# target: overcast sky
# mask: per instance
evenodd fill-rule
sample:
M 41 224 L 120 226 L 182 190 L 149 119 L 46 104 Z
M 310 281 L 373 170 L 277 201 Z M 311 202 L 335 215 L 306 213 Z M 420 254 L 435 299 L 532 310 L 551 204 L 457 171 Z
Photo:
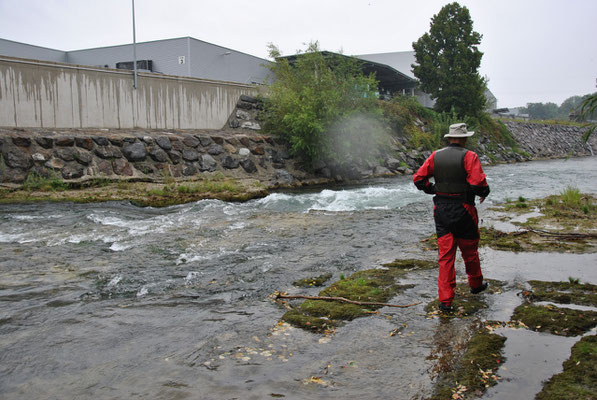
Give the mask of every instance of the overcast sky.
M 293 54 L 311 40 L 318 40 L 322 49 L 351 55 L 412 50 L 412 43 L 429 30 L 430 20 L 449 1 L 433 0 L 220 0 L 216 1 L 184 0 L 135 0 L 137 42 L 188 36 L 260 57 L 267 58 L 267 43 L 275 43 L 285 55 Z M 498 107 L 512 107 L 525 105 L 530 102 L 553 102 L 559 104 L 570 96 L 597 92 L 597 0 L 463 0 L 458 3 L 469 7 L 475 30 L 483 35 L 480 48 L 484 53 L 480 73 L 489 78 L 489 89 L 498 97 Z M 62 50 L 71 50 L 132 43 L 132 0 L 0 0 L 0 38 Z

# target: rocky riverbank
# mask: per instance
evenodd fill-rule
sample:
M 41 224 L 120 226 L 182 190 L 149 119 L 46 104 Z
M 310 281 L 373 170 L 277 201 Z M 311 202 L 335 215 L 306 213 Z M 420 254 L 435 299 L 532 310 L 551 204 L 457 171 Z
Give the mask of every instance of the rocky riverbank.
M 560 158 L 571 156 L 591 156 L 597 154 L 597 139 L 596 135 L 592 135 L 586 144 L 582 139 L 585 129 L 577 126 L 559 125 L 509 121 L 505 121 L 504 124 L 518 144 L 520 148 L 529 154 L 531 159 Z
M 244 101 L 248 105 L 238 109 L 229 122 L 230 129 L 219 131 L 179 131 L 80 129 L 74 130 L 30 129 L 0 129 L 0 183 L 11 191 L 27 185 L 36 189 L 36 181 L 51 180 L 67 183 L 68 189 L 95 186 L 94 182 L 143 182 L 175 188 L 172 184 L 225 178 L 244 183 L 236 186 L 248 193 L 247 198 L 263 195 L 270 188 L 293 187 L 391 175 L 411 173 L 432 153 L 421 148 L 415 149 L 409 148 L 405 137 L 395 137 L 390 148 L 380 154 L 377 162 L 359 160 L 341 165 L 316 165 L 309 171 L 290 155 L 287 145 L 278 138 L 260 133 L 260 125 L 254 120 L 258 106 Z M 501 144 L 491 144 L 488 139 L 481 136 L 475 147 L 484 163 L 525 161 L 533 159 L 591 155 L 597 148 L 597 140 L 594 136 L 588 144 L 582 142 L 583 129 L 577 127 L 509 122 L 505 123 L 520 147 L 515 150 Z M 226 191 L 215 193 L 196 189 L 190 199 L 211 197 L 242 200 L 243 196 L 232 196 Z M 190 200 L 188 196 L 178 200 L 171 199 L 165 203 Z M 129 200 L 131 193 L 121 195 Z M 80 197 L 71 193 L 67 198 Z

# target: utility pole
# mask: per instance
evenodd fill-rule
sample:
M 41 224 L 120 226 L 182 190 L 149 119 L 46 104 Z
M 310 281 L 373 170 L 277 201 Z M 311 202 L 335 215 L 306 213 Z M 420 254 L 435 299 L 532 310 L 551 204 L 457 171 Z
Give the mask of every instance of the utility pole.
M 133 89 L 137 89 L 138 80 L 137 69 L 137 65 L 136 44 L 136 40 L 135 19 L 135 4 L 134 0 L 132 0 L 132 13 L 133 35 L 133 57 L 134 69 L 133 67 L 134 73 L 134 80 Z

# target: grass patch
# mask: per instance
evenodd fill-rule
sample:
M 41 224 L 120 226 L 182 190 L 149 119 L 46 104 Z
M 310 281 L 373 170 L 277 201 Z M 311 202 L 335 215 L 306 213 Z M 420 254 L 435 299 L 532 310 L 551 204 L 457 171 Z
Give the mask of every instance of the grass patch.
M 539 400 L 574 399 L 594 399 L 597 392 L 597 335 L 593 335 L 584 337 L 572 347 L 570 358 L 563 363 L 563 372 L 552 377 L 545 384 L 542 391 L 535 398 Z
M 467 349 L 461 358 L 457 362 L 453 370 L 443 374 L 438 381 L 434 395 L 428 400 L 439 400 L 458 399 L 481 396 L 487 388 L 496 385 L 498 379 L 495 374 L 499 367 L 506 359 L 502 356 L 502 352 L 506 338 L 502 336 L 490 333 L 486 329 L 482 328 L 475 333 L 468 344 Z
M 47 176 L 43 176 L 37 173 L 33 172 L 28 174 L 25 180 L 22 185 L 22 190 L 30 192 L 35 191 L 61 191 L 69 189 L 69 184 L 63 181 L 59 176 L 54 173 Z
M 293 283 L 294 286 L 301 287 L 311 287 L 315 286 L 317 287 L 321 286 L 330 279 L 331 279 L 332 275 L 331 273 L 327 273 L 316 277 L 311 277 L 298 280 L 294 282 Z
M 541 223 L 547 223 L 551 225 L 558 225 L 567 230 L 592 229 L 594 230 L 597 225 L 597 198 L 589 194 L 582 193 L 577 189 L 573 187 L 569 187 L 558 195 L 553 195 L 541 200 L 534 201 L 544 216 L 529 219 L 524 225 L 530 226 Z
M 585 311 L 562 308 L 554 306 L 547 306 L 525 305 L 523 304 L 515 309 L 511 319 L 513 321 L 519 321 L 526 325 L 530 330 L 541 332 L 549 332 L 556 335 L 565 336 L 575 336 L 586 332 L 597 325 L 597 312 L 593 311 Z
M 238 193 L 243 189 L 234 181 L 226 179 L 222 181 L 218 181 L 204 180 L 196 183 L 188 184 L 181 184 L 175 187 L 179 194 L 180 193 L 188 194 L 197 193 L 203 193 L 207 192 L 212 193 L 220 193 L 225 192 Z
M 473 315 L 479 311 L 488 307 L 482 294 L 478 294 L 474 295 L 470 293 L 470 289 L 467 282 L 459 282 L 455 289 L 455 297 L 452 303 L 454 310 L 454 312 L 450 314 L 442 314 L 442 316 L 455 317 L 467 317 Z M 489 282 L 489 288 L 482 293 L 497 294 L 502 292 L 501 288 L 504 286 L 504 282 L 487 279 L 484 281 Z M 427 313 L 438 314 L 439 299 L 436 299 L 427 304 L 425 309 Z
M 110 201 L 129 201 L 134 205 L 143 207 L 147 206 L 160 207 L 175 205 L 206 199 L 216 199 L 224 201 L 242 202 L 252 199 L 266 196 L 268 193 L 266 189 L 253 184 L 253 181 L 238 181 L 230 179 L 215 182 L 213 178 L 198 182 L 186 183 L 180 186 L 187 187 L 179 190 L 177 184 L 159 184 L 148 182 L 142 182 L 124 181 L 112 182 L 106 179 L 98 179 L 89 181 L 73 183 L 65 183 L 66 187 L 62 190 L 44 190 L 35 189 L 40 181 L 32 178 L 31 182 L 36 184 L 30 186 L 33 191 L 21 189 L 0 189 L 0 204 L 8 203 L 55 202 L 67 202 L 86 203 Z
M 539 232 L 523 231 L 506 233 L 490 228 L 483 227 L 479 230 L 481 235 L 480 242 L 480 246 L 488 246 L 497 250 L 512 251 L 517 252 L 521 251 L 534 252 L 568 252 L 581 253 L 589 251 L 595 246 L 595 240 L 590 238 L 561 237 L 555 236 L 543 235 Z
M 562 304 L 576 304 L 580 305 L 593 306 L 597 307 L 597 286 L 590 284 L 582 284 L 572 278 L 570 282 L 559 282 L 529 281 L 532 287 L 532 291 L 528 292 L 523 292 L 525 296 L 532 301 L 544 301 Z
M 402 260 L 395 262 L 395 265 L 379 269 L 372 269 L 360 271 L 335 282 L 328 287 L 319 292 L 319 296 L 336 297 L 343 297 L 349 300 L 380 303 L 387 303 L 400 291 L 406 288 L 412 287 L 412 285 L 398 285 L 398 279 L 414 269 L 418 269 L 419 265 L 428 267 L 428 262 L 421 262 L 417 260 Z M 370 314 L 380 306 L 364 306 L 333 301 L 313 300 L 306 300 L 297 307 L 285 313 L 282 320 L 302 329 L 321 333 L 341 325 L 347 321 Z

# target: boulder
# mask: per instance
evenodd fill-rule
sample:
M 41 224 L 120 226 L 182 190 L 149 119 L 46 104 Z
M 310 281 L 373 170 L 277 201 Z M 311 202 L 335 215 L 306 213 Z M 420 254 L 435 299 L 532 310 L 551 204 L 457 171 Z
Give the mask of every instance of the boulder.
M 111 143 L 109 141 L 106 137 L 100 136 L 95 136 L 92 138 L 95 143 L 100 146 L 107 146 Z
M 279 170 L 278 170 L 275 176 L 276 183 L 280 185 L 289 185 L 293 183 L 295 179 L 294 178 L 287 170 L 281 169 Z
M 171 138 L 170 140 L 172 145 L 172 149 L 174 150 L 182 153 L 185 147 L 183 143 L 177 138 Z
M 264 155 L 265 153 L 265 151 L 263 147 L 261 146 L 255 146 L 251 148 L 251 152 L 256 155 Z
M 112 165 L 114 173 L 118 175 L 131 176 L 133 175 L 133 170 L 131 164 L 125 160 L 121 158 L 122 159 L 116 159 L 112 161 Z
M 199 140 L 202 147 L 207 147 L 214 143 L 212 139 L 210 137 L 206 136 L 197 136 L 198 140 Z
M 161 148 L 156 146 L 152 146 L 149 150 L 149 154 L 152 159 L 157 162 L 168 162 L 169 160 L 168 154 Z
M 218 155 L 224 153 L 224 149 L 221 145 L 217 144 L 213 144 L 207 148 L 207 153 L 213 156 L 214 155 Z
M 43 154 L 39 153 L 35 153 L 31 155 L 31 156 L 34 161 L 42 161 L 42 162 L 46 160 L 45 156 Z
M 230 144 L 236 147 L 240 146 L 241 143 L 240 142 L 236 137 L 230 137 L 225 139 L 225 142 Z
M 104 146 L 96 147 L 94 151 L 95 154 L 99 157 L 105 159 L 107 159 L 122 158 L 122 154 L 119 148 L 109 145 L 108 146 Z
M 217 169 L 218 165 L 217 161 L 210 155 L 206 154 L 202 155 L 201 156 L 199 162 L 199 167 L 201 171 L 214 171 Z
M 106 160 L 99 160 L 96 164 L 98 172 L 102 175 L 107 176 L 108 176 L 113 174 L 112 163 Z
M 188 163 L 190 164 L 185 164 L 182 170 L 182 174 L 185 176 L 190 176 L 195 175 L 198 171 L 196 167 L 192 164 Z
M 228 153 L 233 154 L 237 153 L 237 148 L 231 144 L 227 143 L 226 142 L 223 146 L 224 150 Z
M 252 159 L 247 158 L 245 159 L 244 159 L 239 162 L 243 169 L 248 173 L 253 173 L 257 172 L 257 168 Z
M 254 106 L 252 103 L 241 101 L 240 100 L 237 104 L 237 108 L 240 109 L 250 110 L 254 108 Z
M 237 110 L 236 113 L 236 118 L 240 119 L 241 120 L 247 121 L 251 119 L 251 115 L 249 112 L 241 110 Z
M 231 155 L 228 155 L 223 158 L 222 162 L 222 166 L 227 169 L 235 169 L 239 167 L 239 160 Z
M 58 158 L 52 158 L 46 162 L 45 165 L 47 168 L 57 170 L 62 169 L 65 165 L 64 161 Z
M 36 142 L 42 147 L 46 149 L 52 148 L 54 144 L 54 142 L 53 138 L 49 137 L 36 137 Z
M 248 148 L 251 144 L 251 140 L 246 136 L 240 136 L 238 139 L 241 144 Z
M 172 162 L 172 163 L 177 164 L 181 161 L 182 157 L 181 153 L 177 151 L 173 150 L 171 151 L 169 151 L 168 154 Z
M 250 121 L 244 121 L 246 122 L 242 122 L 240 127 L 244 129 L 257 130 L 261 130 L 261 126 L 256 122 Z
M 167 151 L 172 149 L 172 145 L 169 137 L 161 136 L 155 139 L 155 141 L 158 145 L 158 146 Z
M 399 169 L 401 165 L 401 161 L 391 157 L 390 157 L 385 160 L 385 165 L 389 170 L 394 171 L 398 170 L 398 167 Z
M 186 136 L 183 140 L 184 145 L 185 145 L 192 148 L 196 148 L 200 143 L 200 141 L 194 137 L 192 136 Z
M 147 155 L 147 151 L 144 144 L 138 141 L 134 142 L 134 143 L 124 146 L 123 151 L 124 156 L 130 161 L 134 162 L 135 161 L 144 161 Z
M 78 163 L 82 165 L 87 166 L 92 162 L 93 158 L 92 156 L 89 152 L 85 151 L 76 151 L 74 155 L 75 159 Z
M 241 95 L 240 97 L 240 101 L 243 101 L 254 104 L 258 103 L 259 101 L 256 97 L 245 95 Z
M 189 149 L 185 149 L 182 153 L 182 158 L 186 161 L 193 162 L 198 160 L 198 155 L 197 151 Z M 183 173 L 184 175 L 184 170 Z
M 213 135 L 215 136 L 211 136 L 212 141 L 217 144 L 222 145 L 224 142 L 224 138 L 220 137 L 222 136 L 217 136 Z
M 63 178 L 66 179 L 77 179 L 83 176 L 85 170 L 83 166 L 75 163 L 67 165 L 62 169 L 61 173 Z
M 14 145 L 21 147 L 29 147 L 31 144 L 31 139 L 27 137 L 23 137 L 17 136 L 19 137 L 12 137 L 12 141 Z
M 56 138 L 54 142 L 56 146 L 69 147 L 74 145 L 75 141 L 73 137 L 69 136 L 61 136 Z
M 143 173 L 143 174 L 150 175 L 154 173 L 156 169 L 155 165 L 150 162 L 142 162 L 138 163 L 135 163 L 134 168 L 135 166 L 135 169 Z
M 75 159 L 76 150 L 71 147 L 67 147 L 69 148 L 58 148 L 54 150 L 54 154 L 59 158 L 65 161 L 74 161 Z
M 93 149 L 95 145 L 93 140 L 89 137 L 84 136 L 82 137 L 77 137 L 75 138 L 75 142 L 76 146 L 90 151 L 93 150 Z
M 13 168 L 17 168 L 25 170 L 29 169 L 33 163 L 30 156 L 26 151 L 19 147 L 11 147 L 1 153 L 7 166 Z

